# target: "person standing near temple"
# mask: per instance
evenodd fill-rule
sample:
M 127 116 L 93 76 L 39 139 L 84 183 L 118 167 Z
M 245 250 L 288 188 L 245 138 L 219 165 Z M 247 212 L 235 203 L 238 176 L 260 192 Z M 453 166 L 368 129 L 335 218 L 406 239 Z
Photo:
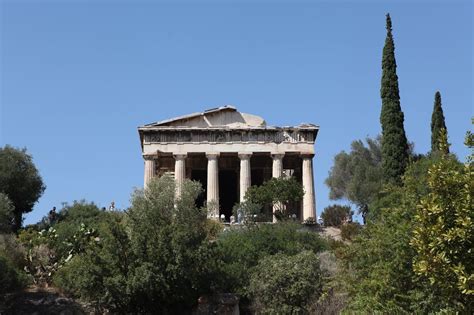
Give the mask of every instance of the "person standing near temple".
M 57 215 L 56 211 L 56 207 L 54 207 L 49 211 L 48 216 L 48 220 L 50 224 L 52 224 L 56 221 Z

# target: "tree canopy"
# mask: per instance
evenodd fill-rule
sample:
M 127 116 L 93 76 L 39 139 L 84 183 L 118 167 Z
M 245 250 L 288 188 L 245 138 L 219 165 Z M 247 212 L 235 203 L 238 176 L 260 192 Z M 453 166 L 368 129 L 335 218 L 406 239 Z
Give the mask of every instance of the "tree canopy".
M 325 226 L 333 226 L 337 227 L 341 226 L 344 222 L 352 217 L 352 212 L 350 206 L 344 206 L 335 204 L 325 208 L 321 214 L 321 217 Z
M 369 205 L 380 189 L 383 183 L 382 160 L 380 137 L 374 139 L 366 138 L 367 148 L 361 140 L 354 141 L 351 145 L 351 151 L 347 153 L 343 151 L 336 155 L 334 159 L 334 164 L 330 171 L 325 183 L 330 188 L 330 199 L 335 200 L 344 199 L 348 200 L 356 205 L 360 213 L 364 215 L 368 212 Z
M 3 148 L 0 148 L 0 192 L 5 193 L 13 204 L 14 210 L 13 231 L 17 231 L 21 227 L 23 214 L 32 211 L 34 205 L 44 192 L 45 186 L 37 168 L 35 166 L 31 155 L 27 153 L 26 149 L 17 149 L 7 145 Z
M 271 205 L 276 208 L 275 215 L 278 219 L 287 218 L 288 215 L 297 213 L 297 209 L 291 207 L 292 203 L 301 200 L 304 194 L 304 190 L 302 184 L 296 181 L 294 177 L 287 178 L 282 177 L 278 178 L 272 178 L 260 186 L 251 186 L 247 191 L 245 197 L 246 202 L 262 207 L 266 205 Z

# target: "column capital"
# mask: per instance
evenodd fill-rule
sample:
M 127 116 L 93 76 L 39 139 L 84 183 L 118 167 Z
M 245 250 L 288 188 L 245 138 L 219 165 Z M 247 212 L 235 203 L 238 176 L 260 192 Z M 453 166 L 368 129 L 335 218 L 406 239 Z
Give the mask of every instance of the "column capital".
M 144 160 L 148 160 L 148 161 L 157 159 L 157 155 L 147 154 L 143 154 L 142 156 Z
M 173 154 L 173 157 L 177 160 L 181 160 L 186 158 L 187 157 L 187 153 L 175 153 L 177 154 Z
M 286 153 L 271 153 L 272 158 L 275 159 L 280 159 L 284 158 L 285 154 Z
M 241 160 L 245 159 L 249 159 L 252 155 L 252 152 L 238 152 L 238 156 Z
M 307 152 L 304 152 L 300 153 L 300 156 L 305 159 L 310 159 L 311 157 L 311 159 L 316 155 L 313 153 Z
M 209 159 L 217 159 L 219 157 L 220 153 L 218 152 L 206 152 L 206 157 Z

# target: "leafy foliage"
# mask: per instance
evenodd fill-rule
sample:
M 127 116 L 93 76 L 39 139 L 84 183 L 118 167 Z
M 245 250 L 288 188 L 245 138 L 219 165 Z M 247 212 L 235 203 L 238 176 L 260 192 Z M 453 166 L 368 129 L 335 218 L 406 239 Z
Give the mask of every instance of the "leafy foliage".
M 325 208 L 321 214 L 321 217 L 325 226 L 333 226 L 337 227 L 341 226 L 344 222 L 352 217 L 352 211 L 350 207 L 346 206 L 338 205 L 334 204 Z
M 472 196 L 474 195 L 473 162 L 467 163 L 461 171 L 451 163 L 449 156 L 446 155 L 429 169 L 428 182 L 430 193 L 421 199 L 416 211 L 413 236 L 411 240 L 412 245 L 416 251 L 416 255 L 414 259 L 414 269 L 416 273 L 428 279 L 431 285 L 437 288 L 442 296 L 447 300 L 460 303 L 466 310 L 474 307 L 474 254 L 472 250 L 474 245 L 474 217 Z M 446 145 L 440 145 L 441 152 L 446 152 Z
M 347 153 L 343 151 L 336 155 L 334 159 L 334 164 L 329 173 L 328 178 L 324 181 L 330 190 L 330 199 L 336 200 L 341 199 L 345 199 L 350 201 L 355 204 L 363 215 L 367 214 L 368 206 L 374 199 L 380 190 L 383 181 L 382 172 L 382 158 L 380 138 L 372 139 L 366 138 L 367 148 L 361 140 L 354 141 L 351 145 L 351 152 Z
M 5 193 L 14 205 L 14 218 L 13 231 L 17 231 L 21 226 L 23 213 L 29 213 L 33 208 L 33 206 L 43 193 L 45 189 L 42 179 L 32 160 L 32 156 L 27 153 L 25 149 L 20 150 L 7 145 L 3 148 L 0 148 L 0 192 Z
M 0 234 L 0 304 L 1 302 L 1 295 L 12 292 L 15 290 L 20 289 L 27 285 L 30 279 L 23 270 L 25 264 L 24 253 L 24 249 L 13 234 Z
M 230 231 L 223 234 L 218 241 L 222 262 L 221 266 L 220 287 L 222 291 L 238 293 L 244 297 L 248 297 L 248 289 L 250 273 L 260 260 L 267 256 L 281 253 L 287 255 L 294 255 L 305 250 L 309 250 L 316 253 L 328 248 L 327 242 L 319 237 L 316 233 L 302 229 L 300 224 L 289 222 L 281 222 L 283 223 L 254 225 Z
M 113 213 L 101 230 L 100 238 L 100 242 L 96 242 L 87 247 L 84 252 L 74 256 L 64 264 L 64 266 L 55 274 L 54 281 L 57 286 L 77 296 L 93 301 L 99 306 L 106 306 L 113 309 L 123 311 L 130 308 L 130 298 L 127 293 L 126 278 L 129 264 L 131 264 L 133 258 L 129 249 L 129 239 L 125 231 L 125 227 L 122 223 L 123 217 Z
M 348 270 L 346 279 L 349 292 L 352 296 L 350 310 L 363 313 L 375 312 L 390 313 L 403 313 L 408 311 L 410 307 L 410 292 L 414 290 L 415 286 L 411 264 L 414 253 L 409 245 L 409 239 L 411 232 L 410 216 L 403 209 L 384 209 L 380 220 L 376 222 L 368 222 L 366 228 L 362 230 L 360 237 L 356 238 L 345 253 L 344 260 Z
M 181 197 L 175 201 L 175 184 L 171 178 L 165 176 L 151 181 L 145 190 L 137 190 L 132 196 L 132 206 L 124 217 L 118 216 L 108 221 L 101 235 L 101 241 L 85 250 L 82 254 L 76 256 L 57 274 L 56 281 L 60 286 L 76 295 L 108 305 L 117 311 L 126 312 L 167 312 L 178 313 L 187 312 L 197 300 L 198 295 L 207 293 L 211 288 L 216 270 L 215 244 L 208 241 L 206 222 L 207 209 L 197 209 L 194 202 L 201 190 L 199 183 L 186 181 L 183 186 Z
M 350 222 L 352 223 L 345 224 L 341 226 L 341 236 L 343 240 L 345 240 L 352 241 L 360 232 L 362 228 L 362 227 L 359 223 L 355 222 Z
M 15 267 L 8 258 L 0 254 L 0 283 L 2 284 L 0 287 L 0 294 L 2 295 L 24 287 L 28 281 L 26 275 L 20 270 Z
M 422 188 L 426 186 L 426 175 L 424 171 L 433 162 L 427 159 L 422 159 L 409 167 L 404 178 L 404 187 L 388 186 L 379 193 L 377 197 L 371 205 L 377 209 L 377 215 L 369 220 L 365 228 L 360 231 L 360 235 L 354 239 L 351 244 L 342 251 L 342 256 L 346 271 L 345 285 L 352 298 L 348 310 L 355 312 L 373 312 L 392 313 L 425 312 L 432 302 L 423 289 L 424 284 L 416 278 L 412 268 L 412 263 L 415 252 L 409 244 L 412 234 L 413 225 L 412 220 L 416 205 L 426 191 Z
M 26 264 L 25 269 L 32 276 L 35 283 L 41 285 L 47 285 L 51 284 L 55 273 L 66 263 L 75 256 L 85 252 L 87 248 L 100 241 L 99 235 L 98 231 L 111 214 L 100 211 L 94 203 L 86 203 L 84 200 L 79 202 L 74 202 L 72 206 L 66 205 L 58 214 L 58 218 L 53 224 L 43 222 L 36 225 L 29 226 L 25 229 L 20 230 L 19 235 L 19 240 L 26 250 Z
M 222 232 L 224 229 L 224 225 L 222 222 L 211 219 L 207 219 L 205 222 L 204 227 L 208 239 L 211 240 L 216 240 Z
M 293 202 L 302 200 L 304 193 L 303 186 L 292 177 L 288 178 L 281 177 L 279 178 L 273 178 L 267 181 L 262 186 L 252 186 L 246 191 L 245 200 L 251 204 L 263 206 L 269 204 L 276 208 L 275 215 L 278 219 L 288 218 L 288 215 L 295 214 L 299 211 L 295 208 L 291 208 Z
M 382 106 L 380 120 L 382 128 L 382 165 L 384 182 L 398 185 L 402 183 L 402 178 L 409 161 L 409 147 L 404 128 L 404 115 L 401 109 L 398 80 L 396 69 L 395 50 L 392 32 L 392 23 L 390 15 L 386 15 L 386 24 L 387 34 L 383 50 L 381 90 Z
M 321 294 L 322 290 L 321 271 L 318 258 L 314 252 L 310 251 L 303 251 L 295 255 L 289 256 L 281 253 L 271 256 L 267 256 L 260 260 L 258 264 L 251 274 L 250 281 L 249 292 L 253 300 L 254 309 L 260 314 L 301 314 L 308 313 L 308 305 L 312 298 L 317 299 Z
M 54 228 L 56 236 L 50 245 L 54 248 L 57 254 L 61 258 L 66 258 L 70 255 L 77 254 L 85 250 L 85 248 L 94 238 L 99 236 L 99 231 L 105 222 L 110 219 L 111 213 L 109 212 L 101 211 L 97 205 L 82 200 L 80 201 L 74 201 L 72 205 L 65 204 L 63 208 L 58 213 L 56 223 L 52 225 Z
M 413 261 L 416 253 L 410 242 L 413 236 L 414 225 L 413 220 L 417 205 L 427 194 L 431 193 L 431 188 L 427 185 L 428 179 L 427 170 L 438 161 L 438 157 L 431 157 L 422 159 L 409 166 L 403 179 L 403 186 L 385 186 L 371 206 L 378 208 L 375 216 L 369 220 L 367 225 L 348 247 L 343 252 L 343 259 L 346 269 L 345 284 L 351 296 L 349 310 L 355 312 L 410 313 L 427 313 L 444 309 L 453 310 L 453 303 L 445 299 L 441 299 L 439 290 L 431 286 L 428 281 L 416 275 L 413 269 Z M 459 169 L 460 163 L 450 157 L 449 162 L 452 168 Z
M 5 233 L 9 233 L 12 231 L 12 227 L 14 222 L 14 208 L 13 204 L 10 200 L 6 194 L 0 192 L 0 234 Z

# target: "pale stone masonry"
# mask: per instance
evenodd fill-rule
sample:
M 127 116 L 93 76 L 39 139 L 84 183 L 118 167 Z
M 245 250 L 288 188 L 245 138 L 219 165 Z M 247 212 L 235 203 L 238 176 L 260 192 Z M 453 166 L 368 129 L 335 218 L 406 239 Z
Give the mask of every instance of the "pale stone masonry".
M 218 108 L 145 125 L 138 128 L 144 161 L 144 181 L 145 187 L 151 178 L 168 174 L 174 176 L 177 184 L 177 197 L 181 192 L 181 185 L 186 178 L 202 182 L 205 193 L 197 199 L 197 203 L 213 202 L 220 211 L 215 215 L 224 215 L 228 221 L 234 204 L 244 200 L 245 193 L 251 185 L 260 185 L 271 177 L 293 176 L 303 185 L 305 193 L 302 201 L 292 208 L 299 209 L 295 215 L 301 220 L 316 218 L 316 214 L 313 169 L 314 145 L 320 127 L 312 124 L 303 124 L 292 127 L 278 127 L 268 126 L 262 118 L 254 115 L 238 112 L 234 106 L 224 106 Z

